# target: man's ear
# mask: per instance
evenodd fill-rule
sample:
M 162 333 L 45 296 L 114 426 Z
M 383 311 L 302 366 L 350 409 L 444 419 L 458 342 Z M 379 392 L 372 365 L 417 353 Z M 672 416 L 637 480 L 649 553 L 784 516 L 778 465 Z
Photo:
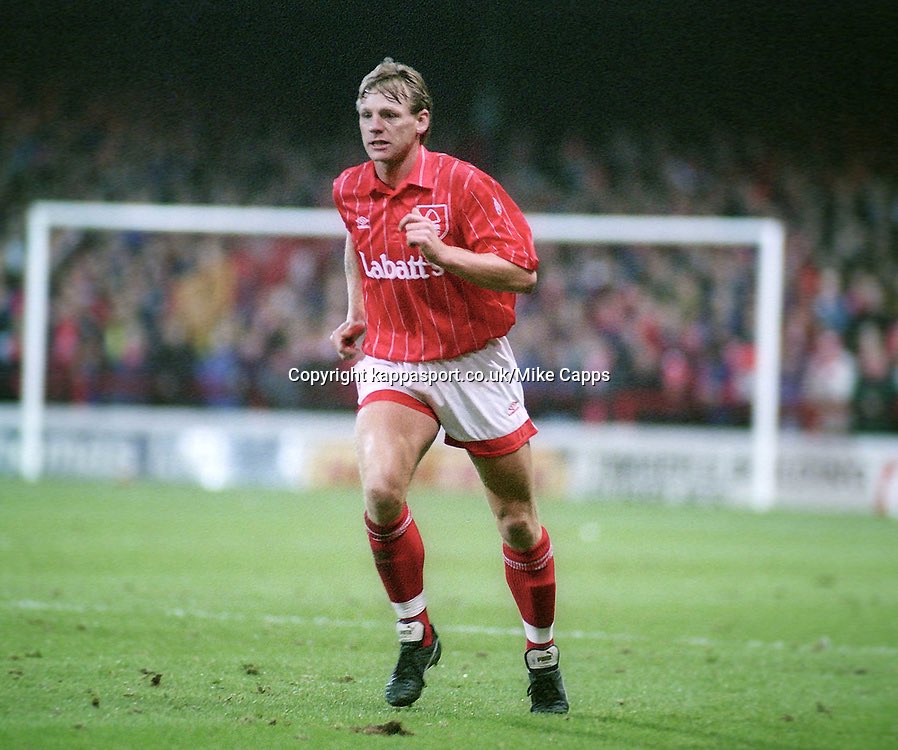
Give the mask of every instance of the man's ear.
M 428 110 L 424 109 L 416 114 L 416 131 L 419 136 L 421 136 L 428 131 L 430 123 L 430 114 Z

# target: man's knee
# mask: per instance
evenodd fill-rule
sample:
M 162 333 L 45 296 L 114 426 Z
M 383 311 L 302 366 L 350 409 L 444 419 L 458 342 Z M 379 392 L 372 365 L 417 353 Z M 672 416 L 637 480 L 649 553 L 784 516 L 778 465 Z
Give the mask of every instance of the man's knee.
M 540 526 L 535 511 L 529 506 L 524 508 L 502 508 L 496 515 L 498 525 L 503 541 L 514 549 L 521 551 L 529 549 L 539 541 L 540 535 Z
M 383 525 L 388 524 L 399 516 L 405 503 L 407 488 L 404 481 L 394 474 L 388 472 L 380 471 L 373 476 L 365 477 L 363 486 L 366 510 L 370 518 L 376 523 Z

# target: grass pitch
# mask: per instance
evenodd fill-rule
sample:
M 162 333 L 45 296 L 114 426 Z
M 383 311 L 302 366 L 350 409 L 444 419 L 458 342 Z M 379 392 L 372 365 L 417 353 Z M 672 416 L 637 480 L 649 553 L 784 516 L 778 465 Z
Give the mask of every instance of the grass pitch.
M 430 610 L 444 640 L 444 654 L 418 704 L 405 710 L 387 707 L 381 693 L 396 656 L 391 613 L 370 560 L 357 495 L 350 492 L 285 493 L 253 490 L 210 493 L 186 487 L 48 482 L 32 485 L 0 477 L 0 747 L 7 748 L 581 748 L 894 748 L 898 742 L 898 524 L 877 518 L 748 513 L 719 509 L 544 501 L 543 519 L 553 535 L 559 581 L 557 632 L 572 708 L 567 717 L 529 715 L 519 619 L 504 581 L 499 544 L 485 503 L 478 497 L 413 494 L 413 508 L 428 547 L 427 582 Z

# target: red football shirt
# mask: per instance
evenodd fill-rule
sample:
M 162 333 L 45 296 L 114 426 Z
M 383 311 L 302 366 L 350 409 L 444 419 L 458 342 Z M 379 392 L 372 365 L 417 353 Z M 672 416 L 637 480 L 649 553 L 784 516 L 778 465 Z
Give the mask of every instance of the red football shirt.
M 416 248 L 409 247 L 398 227 L 400 220 L 415 207 L 435 223 L 444 243 L 479 253 L 491 252 L 530 271 L 538 266 L 531 231 L 521 211 L 496 180 L 470 164 L 445 154 L 428 151 L 422 147 L 410 176 L 394 190 L 377 178 L 372 161 L 345 170 L 333 183 L 333 200 L 352 238 L 360 271 L 367 324 L 362 350 L 371 356 L 396 361 L 422 361 L 451 358 L 480 349 L 491 339 L 505 335 L 514 323 L 515 293 L 487 290 L 429 263 Z

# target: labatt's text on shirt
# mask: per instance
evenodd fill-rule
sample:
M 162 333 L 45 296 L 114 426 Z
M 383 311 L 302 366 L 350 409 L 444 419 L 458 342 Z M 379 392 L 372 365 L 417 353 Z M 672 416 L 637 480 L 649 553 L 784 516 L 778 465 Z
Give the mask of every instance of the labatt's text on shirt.
M 444 275 L 444 269 L 430 262 L 421 255 L 403 260 L 391 260 L 382 252 L 379 259 L 372 259 L 369 266 L 363 253 L 359 254 L 364 272 L 367 277 L 375 279 L 426 279 L 432 276 L 437 277 Z

